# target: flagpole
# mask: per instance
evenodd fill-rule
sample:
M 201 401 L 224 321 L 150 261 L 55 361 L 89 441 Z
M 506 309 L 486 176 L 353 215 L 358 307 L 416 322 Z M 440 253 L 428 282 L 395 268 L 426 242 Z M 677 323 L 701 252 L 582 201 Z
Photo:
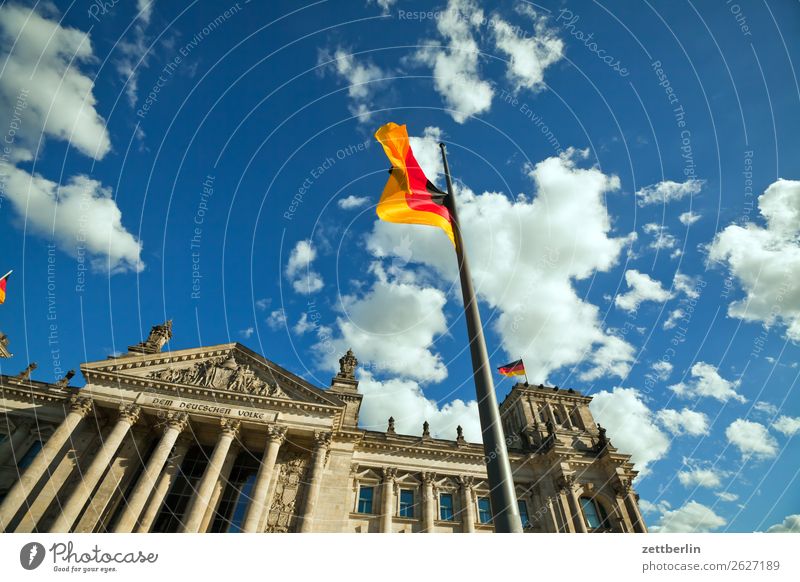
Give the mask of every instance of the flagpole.
M 524 365 L 524 361 L 522 357 L 519 359 L 523 366 L 525 378 L 525 382 L 526 386 L 529 385 L 529 381 L 527 375 L 527 371 Z
M 499 533 L 523 533 L 512 474 L 486 347 L 477 300 L 475 295 L 461 232 L 446 153 L 445 143 L 440 143 L 448 193 L 446 204 L 451 216 L 454 234 L 465 313 L 482 434 L 489 484 L 495 531 Z
M 9 276 L 9 275 L 13 273 L 13 270 L 10 270 L 9 272 L 4 275 L 5 276 L 0 277 L 0 280 L 4 279 Z

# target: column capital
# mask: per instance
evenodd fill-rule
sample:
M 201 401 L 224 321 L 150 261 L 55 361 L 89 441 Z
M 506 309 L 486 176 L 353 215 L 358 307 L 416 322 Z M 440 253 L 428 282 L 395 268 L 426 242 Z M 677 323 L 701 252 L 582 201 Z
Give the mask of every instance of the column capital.
M 461 486 L 464 490 L 471 490 L 474 485 L 474 477 L 467 475 L 463 475 L 458 477 L 458 481 Z
M 559 480 L 558 483 L 559 488 L 565 492 L 570 493 L 574 491 L 574 488 L 577 482 L 575 476 L 571 474 L 562 476 Z
M 84 417 L 88 415 L 93 408 L 93 401 L 91 398 L 82 396 L 72 395 L 68 401 L 69 411 L 77 413 Z
M 621 480 L 613 485 L 613 489 L 616 495 L 624 497 L 628 495 L 633 492 L 632 482 L 628 480 Z
M 181 433 L 186 429 L 189 423 L 189 417 L 187 413 L 183 412 L 168 412 L 163 418 L 162 427 L 165 432 L 170 429 L 174 429 Z
M 238 435 L 241 425 L 241 421 L 234 419 L 223 419 L 219 422 L 222 429 L 222 434 L 226 436 L 230 436 L 234 438 Z
M 437 477 L 436 473 L 427 471 L 421 473 L 421 476 L 423 483 L 427 484 L 428 483 L 433 483 Z
M 274 424 L 268 424 L 267 427 L 267 442 L 277 442 L 278 444 L 282 444 L 285 441 L 288 429 L 288 427 L 282 425 Z
M 381 471 L 383 478 L 383 483 L 391 483 L 395 481 L 396 475 L 396 468 L 390 467 L 383 467 Z
M 330 432 L 320 431 L 315 431 L 314 438 L 315 450 L 322 450 L 326 451 L 330 445 L 332 436 Z
M 141 412 L 141 407 L 137 405 L 133 404 L 122 404 L 119 408 L 119 420 L 127 422 L 131 425 L 135 425 L 140 416 Z

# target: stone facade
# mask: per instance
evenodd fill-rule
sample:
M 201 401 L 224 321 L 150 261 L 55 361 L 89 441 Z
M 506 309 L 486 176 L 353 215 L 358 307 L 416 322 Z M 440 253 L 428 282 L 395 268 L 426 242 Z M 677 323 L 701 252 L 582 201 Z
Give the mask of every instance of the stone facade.
M 390 418 L 385 433 L 360 429 L 357 421 L 362 398 L 355 375 L 357 360 L 350 351 L 340 359 L 340 370 L 327 389 L 319 388 L 237 343 L 167 352 L 160 351 L 173 333 L 170 323 L 154 327 L 147 339 L 120 356 L 80 366 L 87 385 L 79 389 L 68 386 L 69 378 L 55 384 L 33 381 L 28 373 L 0 377 L 0 434 L 0 530 L 13 532 L 492 532 L 483 446 L 466 442 L 459 430 L 454 441 L 432 438 L 426 422 L 419 436 L 397 434 Z M 525 532 L 646 532 L 632 484 L 636 473 L 628 456 L 618 453 L 589 412 L 590 398 L 572 390 L 517 384 L 500 406 Z

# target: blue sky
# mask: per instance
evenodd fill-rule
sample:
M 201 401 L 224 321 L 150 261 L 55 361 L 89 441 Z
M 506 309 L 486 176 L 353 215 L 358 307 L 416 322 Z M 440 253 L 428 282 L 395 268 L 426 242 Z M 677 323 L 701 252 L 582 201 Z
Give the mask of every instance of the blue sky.
M 596 395 L 593 409 L 616 446 L 634 454 L 647 521 L 662 531 L 796 530 L 800 524 L 797 467 L 800 402 L 797 391 L 800 326 L 800 172 L 800 96 L 796 68 L 800 20 L 795 2 L 497 3 L 489 7 L 458 0 L 432 5 L 408 2 L 245 2 L 176 4 L 143 0 L 133 5 L 4 3 L 0 8 L 2 125 L 1 269 L 14 269 L 0 321 L 15 357 L 1 363 L 3 373 L 15 373 L 37 360 L 36 379 L 48 380 L 138 342 L 155 322 L 174 320 L 173 349 L 238 341 L 325 387 L 341 353 L 352 345 L 362 364 L 363 426 L 381 429 L 391 413 L 400 432 L 417 434 L 426 418 L 437 435 L 452 437 L 459 422 L 473 441 L 479 435 L 454 257 L 444 234 L 432 228 L 376 223 L 374 209 L 386 179 L 387 161 L 371 134 L 387 121 L 407 124 L 417 156 L 430 177 L 442 186 L 436 143 L 447 142 L 493 365 L 524 357 L 532 379 Z M 497 380 L 501 400 L 512 383 Z

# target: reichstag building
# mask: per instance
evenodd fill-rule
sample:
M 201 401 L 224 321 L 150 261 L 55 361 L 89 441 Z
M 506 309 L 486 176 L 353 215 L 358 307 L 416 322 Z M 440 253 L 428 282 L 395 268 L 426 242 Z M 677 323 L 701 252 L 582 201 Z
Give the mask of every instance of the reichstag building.
M 327 388 L 315 386 L 238 343 L 173 351 L 161 351 L 172 336 L 172 322 L 154 326 L 146 340 L 129 348 L 128 353 L 81 365 L 85 387 L 70 387 L 71 373 L 55 384 L 31 380 L 34 363 L 15 376 L 0 375 L 0 530 L 7 532 L 493 532 L 483 445 L 466 442 L 459 427 L 450 441 L 432 437 L 426 422 L 418 435 L 396 434 L 392 418 L 383 432 L 358 427 L 361 396 L 355 373 L 358 362 L 350 350 L 340 360 L 340 369 Z M 572 390 L 518 383 L 500 405 L 521 517 L 526 532 L 647 532 L 632 485 L 636 473 L 628 455 L 618 453 L 588 410 L 591 398 Z M 2 356 L 9 356 L 4 336 Z

